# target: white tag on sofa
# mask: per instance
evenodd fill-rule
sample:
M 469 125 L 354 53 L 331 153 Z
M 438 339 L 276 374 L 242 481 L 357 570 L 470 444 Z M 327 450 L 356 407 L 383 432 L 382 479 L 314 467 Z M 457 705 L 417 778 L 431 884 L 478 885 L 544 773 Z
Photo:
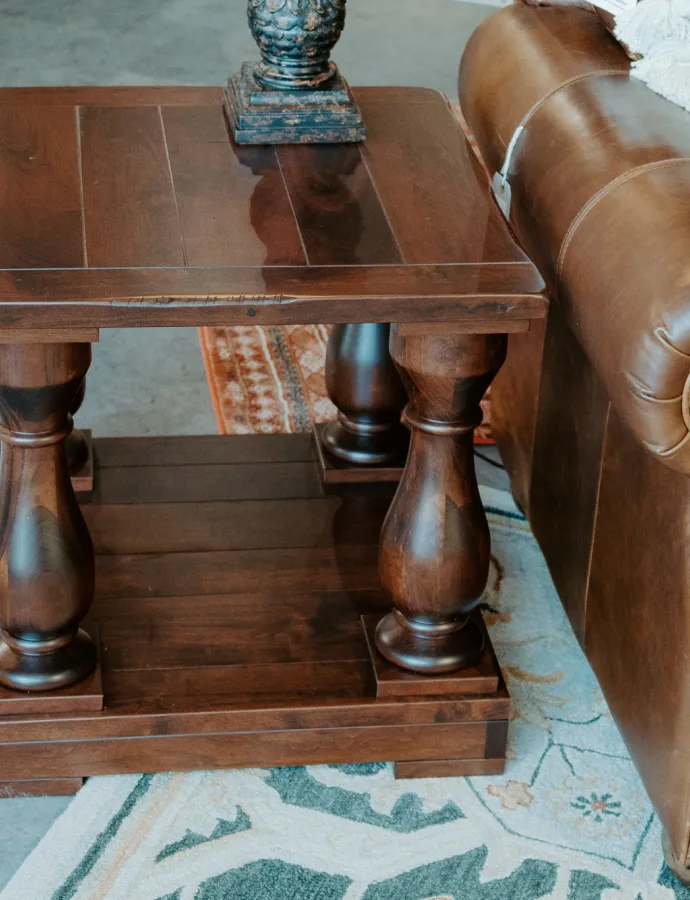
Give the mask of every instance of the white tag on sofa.
M 505 160 L 502 169 L 494 175 L 492 182 L 492 189 L 496 202 L 506 218 L 510 220 L 510 214 L 512 194 L 510 184 L 508 180 L 513 153 L 520 137 L 525 128 L 522 122 L 515 131 L 508 146 Z
M 496 202 L 506 219 L 510 219 L 511 199 L 511 188 L 509 183 L 502 173 L 498 172 L 494 176 L 492 183 L 492 190 Z

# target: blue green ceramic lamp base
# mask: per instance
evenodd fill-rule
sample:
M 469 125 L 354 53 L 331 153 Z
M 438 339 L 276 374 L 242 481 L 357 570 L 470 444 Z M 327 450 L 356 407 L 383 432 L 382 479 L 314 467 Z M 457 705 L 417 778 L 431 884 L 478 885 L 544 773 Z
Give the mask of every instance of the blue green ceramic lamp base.
M 249 0 L 248 13 L 250 27 L 261 52 L 261 63 L 244 63 L 241 70 L 230 79 L 225 94 L 225 108 L 235 141 L 240 144 L 357 142 L 365 139 L 366 131 L 359 109 L 347 84 L 330 58 L 330 54 L 344 27 L 346 0 Z

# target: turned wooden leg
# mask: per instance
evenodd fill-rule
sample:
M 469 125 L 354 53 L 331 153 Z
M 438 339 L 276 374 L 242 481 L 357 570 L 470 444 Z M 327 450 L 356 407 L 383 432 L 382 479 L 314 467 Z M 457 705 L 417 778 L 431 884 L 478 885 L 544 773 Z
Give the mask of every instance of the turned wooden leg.
M 70 482 L 65 442 L 72 429 L 71 410 L 92 358 L 90 343 L 69 344 L 16 344 L 4 346 L 0 359 L 0 440 L 2 444 L 0 475 L 0 684 L 15 690 L 43 692 L 65 687 L 86 678 L 96 667 L 97 656 L 94 642 L 79 626 L 91 605 L 94 588 L 94 560 L 92 543 Z
M 70 475 L 78 472 L 83 466 L 88 458 L 89 451 L 87 442 L 83 434 L 77 429 L 73 429 L 66 439 L 66 450 Z M 70 412 L 72 416 L 76 415 L 84 400 L 86 383 L 84 380 L 80 386 L 76 394 L 71 406 Z
M 478 603 L 487 583 L 490 561 L 490 542 L 488 526 L 478 491 L 473 459 L 473 431 L 481 422 L 480 400 L 506 357 L 506 335 L 399 336 L 394 327 L 391 337 L 391 352 L 411 399 L 404 414 L 412 430 L 410 450 L 402 479 L 383 527 L 380 554 L 380 578 L 396 609 L 380 622 L 376 632 L 376 647 L 388 661 L 410 671 L 432 674 L 450 672 L 476 661 L 483 650 L 483 633 L 468 616 Z
M 409 438 L 405 428 L 401 425 L 401 413 L 407 400 L 407 395 L 389 352 L 390 324 L 334 325 L 329 341 L 326 360 L 326 383 L 329 396 L 338 410 L 338 417 L 325 428 L 322 443 L 327 452 L 338 458 L 354 465 L 369 466 L 394 462 L 404 456 Z

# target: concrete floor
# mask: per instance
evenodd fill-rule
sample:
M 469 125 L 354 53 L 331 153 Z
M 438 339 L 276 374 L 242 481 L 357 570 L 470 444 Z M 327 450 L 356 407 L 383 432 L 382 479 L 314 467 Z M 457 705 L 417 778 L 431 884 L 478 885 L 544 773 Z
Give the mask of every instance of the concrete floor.
M 4 0 L 0 6 L 0 85 L 23 85 L 173 83 L 219 84 L 246 59 L 256 58 L 256 50 L 247 29 L 244 0 L 96 0 Z M 82 427 L 91 427 L 97 435 L 214 433 L 215 427 L 195 329 L 142 329 L 133 331 L 102 330 L 89 377 L 87 397 L 78 419 Z M 334 57 L 353 84 L 419 85 L 439 89 L 455 99 L 457 63 L 471 30 L 492 10 L 486 6 L 449 0 L 349 0 L 347 28 Z M 57 798 L 0 800 L 0 889 L 70 801 Z M 480 480 L 500 486 L 504 484 L 502 472 L 482 464 Z

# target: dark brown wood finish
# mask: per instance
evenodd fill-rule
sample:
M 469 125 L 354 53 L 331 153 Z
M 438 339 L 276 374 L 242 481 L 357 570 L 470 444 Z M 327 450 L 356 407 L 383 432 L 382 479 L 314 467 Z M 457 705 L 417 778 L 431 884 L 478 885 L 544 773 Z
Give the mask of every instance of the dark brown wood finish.
M 3 195 L 0 210 L 0 268 L 23 268 L 84 267 L 82 212 L 75 109 L 65 106 L 46 109 L 28 106 L 4 107 L 0 108 L 0 189 Z
M 404 474 L 381 533 L 380 576 L 395 608 L 379 624 L 376 635 L 377 648 L 389 662 L 422 673 L 436 674 L 453 671 L 477 661 L 485 644 L 482 632 L 468 615 L 477 605 L 487 583 L 490 559 L 490 537 L 474 471 L 473 431 L 481 422 L 480 400 L 505 359 L 506 335 L 478 335 L 439 337 L 400 337 L 394 330 L 390 349 L 411 398 L 404 415 L 413 432 Z
M 336 459 L 352 464 L 356 467 L 391 467 L 394 463 L 401 470 L 407 451 L 409 436 L 401 421 L 402 411 L 407 401 L 407 394 L 389 352 L 390 326 L 386 324 L 365 323 L 353 325 L 337 325 L 333 327 L 328 343 L 326 359 L 326 384 L 329 397 L 338 410 L 337 419 L 328 424 L 321 437 L 323 449 Z M 378 480 L 378 472 L 374 469 L 367 474 L 367 480 Z
M 94 587 L 93 546 L 70 482 L 65 443 L 72 427 L 70 412 L 91 360 L 90 344 L 26 344 L 5 346 L 0 357 L 0 439 L 2 443 L 2 542 L 0 546 L 0 581 L 2 588 L 0 607 L 0 684 L 13 689 L 38 691 L 64 688 L 90 675 L 96 667 L 96 648 L 91 638 L 78 626 L 90 608 Z
M 0 91 L 5 156 L 0 146 L 0 179 L 6 181 L 11 215 L 4 230 L 0 220 L 0 326 L 4 328 L 45 328 L 156 325 L 253 324 L 316 322 L 346 324 L 540 317 L 546 312 L 540 277 L 516 247 L 491 201 L 461 132 L 440 94 L 404 89 L 363 89 L 357 92 L 373 131 L 364 154 L 355 147 L 236 148 L 228 137 L 218 89 L 8 89 Z M 425 223 L 419 240 L 414 240 L 414 221 Z
M 163 121 L 180 223 L 189 266 L 266 265 L 306 265 L 306 259 L 299 232 L 293 216 L 275 149 L 271 147 L 238 147 L 230 141 L 225 117 L 220 106 L 201 107 L 167 107 L 162 110 Z
M 83 778 L 65 778 L 63 779 L 40 779 L 29 781 L 0 781 L 0 799 L 55 796 L 71 796 L 77 794 L 85 782 Z
M 404 453 L 399 454 L 389 463 L 379 463 L 372 465 L 352 464 L 324 450 L 324 442 L 325 434 L 334 423 L 330 422 L 315 425 L 312 430 L 319 469 L 322 481 L 326 485 L 339 484 L 337 485 L 351 484 L 393 482 L 397 483 L 401 477 L 409 440 L 408 436 L 405 442 Z
M 187 262 L 180 230 L 176 198 L 170 175 L 170 165 L 164 136 L 161 110 L 153 107 L 133 108 L 99 107 L 80 107 L 79 116 L 86 253 L 89 267 L 182 266 Z
M 474 477 L 471 446 L 479 399 L 503 359 L 506 338 L 497 329 L 521 328 L 547 312 L 541 277 L 515 246 L 445 100 L 431 91 L 367 88 L 356 93 L 372 133 L 366 148 L 237 148 L 228 137 L 217 89 L 0 89 L 0 181 L 6 188 L 15 225 L 0 218 L 0 333 L 19 336 L 0 355 L 0 388 L 5 410 L 2 489 L 6 509 L 0 570 L 6 572 L 0 614 L 5 639 L 0 664 L 0 767 L 5 779 L 61 779 L 108 772 L 344 761 L 463 761 L 469 774 L 504 756 L 509 697 L 492 668 L 429 680 L 392 671 L 377 699 L 368 694 L 373 667 L 360 616 L 384 617 L 378 641 L 393 662 L 438 674 L 479 658 L 484 636 L 466 618 L 482 592 L 488 570 L 488 536 Z M 69 482 L 64 437 L 89 357 L 88 341 L 103 326 L 337 324 L 329 358 L 333 396 L 348 418 L 399 438 L 399 409 L 405 398 L 385 348 L 390 321 L 433 330 L 392 336 L 393 356 L 412 396 L 407 415 L 415 437 L 405 477 L 388 516 L 393 489 L 384 482 L 324 493 L 308 436 L 105 442 L 95 446 L 96 502 L 79 511 Z M 52 713 L 42 691 L 85 678 L 96 662 L 94 643 L 78 627 L 92 600 L 92 543 L 97 553 L 96 596 L 87 627 L 101 638 L 104 709 L 71 706 L 78 694 L 94 704 L 95 680 L 54 692 Z M 35 688 L 20 708 L 14 687 Z M 438 326 L 462 322 L 461 332 L 438 333 Z M 384 538 L 378 575 L 379 535 L 385 518 Z M 416 656 L 403 646 L 413 631 Z M 24 503 L 31 527 L 16 512 Z
M 399 780 L 431 778 L 458 777 L 499 775 L 504 772 L 507 760 L 500 758 L 495 759 L 459 760 L 413 761 L 396 763 L 394 768 L 395 778 Z
M 405 261 L 360 151 L 356 145 L 280 147 L 277 152 L 309 261 L 312 265 L 350 265 L 401 264 Z M 326 365 L 326 383 L 329 397 L 338 410 L 338 417 L 325 430 L 322 436 L 323 446 L 329 454 L 356 467 L 369 467 L 399 461 L 406 451 L 407 437 L 399 419 L 407 398 L 388 351 L 390 326 L 386 323 L 334 325 L 329 338 Z M 360 478 L 376 480 L 376 474 L 361 471 Z
M 0 327 L 65 327 L 76 317 L 83 326 L 106 327 L 285 324 L 378 321 L 451 321 L 459 317 L 478 320 L 544 318 L 548 304 L 541 292 L 543 283 L 531 266 L 484 266 L 472 264 L 462 266 L 284 267 L 94 269 L 65 271 L 25 270 L 0 271 Z
M 66 450 L 68 466 L 73 488 L 83 502 L 93 491 L 93 449 L 91 432 L 73 429 L 66 439 Z M 84 379 L 74 399 L 70 411 L 72 416 L 76 415 L 84 400 L 86 383 Z
M 380 615 L 372 613 L 362 616 L 361 622 L 367 641 L 373 676 L 371 683 L 372 694 L 378 698 L 394 697 L 458 695 L 465 696 L 497 693 L 502 684 L 500 671 L 489 641 L 485 641 L 481 656 L 472 664 L 467 665 L 457 672 L 435 674 L 428 671 L 423 674 L 401 668 L 385 659 L 376 649 L 376 632 L 381 619 Z M 475 617 L 473 621 L 484 634 L 482 620 Z
M 377 575 L 378 527 L 373 529 L 371 508 L 393 494 L 391 486 L 358 486 L 324 496 L 308 435 L 271 437 L 115 439 L 94 442 L 99 493 L 87 516 L 99 507 L 107 513 L 99 521 L 96 599 L 88 622 L 99 628 L 103 652 L 104 710 L 73 714 L 35 710 L 16 716 L 0 694 L 0 764 L 5 778 L 59 778 L 96 773 L 356 760 L 447 758 L 477 760 L 480 772 L 496 723 L 506 723 L 510 703 L 504 687 L 488 681 L 484 693 L 371 698 L 368 691 L 369 655 L 359 616 L 384 613 L 389 607 Z M 293 540 L 285 550 L 267 550 L 250 534 L 231 551 L 212 551 L 217 539 L 209 531 L 192 552 L 169 552 L 140 526 L 133 555 L 112 555 L 108 550 L 121 544 L 118 508 L 139 522 L 147 506 L 184 507 L 222 507 L 226 522 L 238 536 L 249 503 L 266 506 L 264 480 L 274 485 L 279 475 L 285 483 L 281 517 L 289 521 Z M 218 494 L 245 478 L 245 500 L 213 501 L 214 483 Z M 332 522 L 326 533 L 307 524 L 315 517 Z M 200 487 L 198 495 L 178 489 L 183 480 Z M 61 754 L 50 752 L 52 741 L 63 741 Z M 305 482 L 304 466 L 309 460 L 314 476 Z

